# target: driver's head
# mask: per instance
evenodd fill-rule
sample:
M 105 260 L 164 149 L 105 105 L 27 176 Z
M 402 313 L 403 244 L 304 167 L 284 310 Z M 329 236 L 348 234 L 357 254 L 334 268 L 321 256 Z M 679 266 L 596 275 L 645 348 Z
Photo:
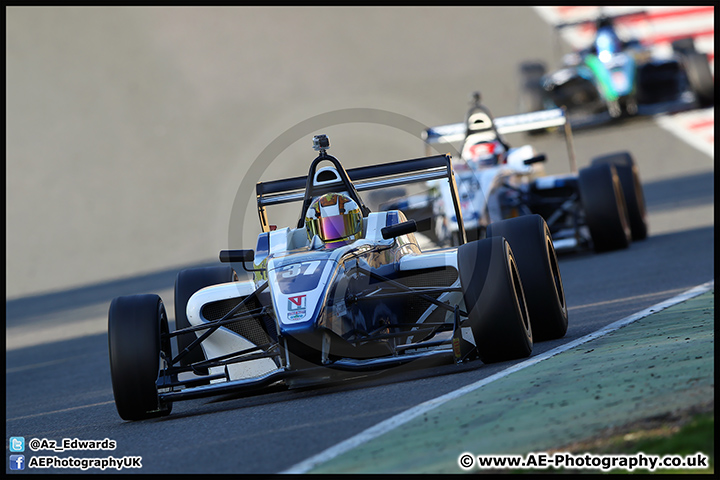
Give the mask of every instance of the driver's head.
M 480 142 L 472 144 L 468 144 L 464 145 L 463 157 L 468 161 L 472 161 L 478 166 L 493 166 L 501 163 L 505 163 L 505 156 L 506 150 L 503 144 L 497 140 L 486 142 Z
M 329 193 L 318 198 L 312 202 L 306 213 L 305 224 L 308 236 L 311 241 L 315 234 L 329 247 L 335 247 L 347 244 L 362 237 L 362 213 L 357 203 L 347 195 L 335 193 Z
M 599 53 L 605 51 L 609 52 L 611 54 L 615 54 L 622 51 L 622 43 L 615 31 L 610 27 L 603 27 L 597 31 L 596 40 L 596 48 Z

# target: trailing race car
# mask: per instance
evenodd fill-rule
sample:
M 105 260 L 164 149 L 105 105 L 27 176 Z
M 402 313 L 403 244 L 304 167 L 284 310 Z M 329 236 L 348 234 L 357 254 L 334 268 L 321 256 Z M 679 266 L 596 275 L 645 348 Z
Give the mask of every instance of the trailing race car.
M 455 164 L 463 218 L 473 218 L 475 230 L 468 235 L 472 238 L 484 238 L 492 226 L 501 220 L 531 214 L 541 215 L 549 227 L 556 251 L 565 251 L 592 248 L 598 252 L 626 248 L 632 240 L 641 240 L 647 237 L 646 209 L 637 167 L 629 152 L 618 152 L 593 158 L 590 166 L 577 170 L 572 140 L 572 132 L 563 108 L 497 118 L 481 103 L 479 93 L 475 93 L 473 103 L 468 113 L 466 122 L 432 127 L 422 133 L 427 144 L 463 142 L 461 158 Z M 504 138 L 504 134 L 563 127 L 570 165 L 570 173 L 558 175 L 546 175 L 542 167 L 547 155 L 540 154 L 530 145 L 512 148 Z M 435 219 L 434 240 L 439 244 L 457 244 L 459 230 L 454 211 L 448 207 L 449 191 L 445 185 L 431 183 L 424 202 L 442 209 L 442 214 Z M 415 200 L 415 208 L 403 211 L 409 218 L 419 218 L 422 202 Z M 385 204 L 385 208 L 404 207 L 398 199 Z
M 418 225 L 398 211 L 370 212 L 358 192 L 437 178 L 446 181 L 452 193 L 456 191 L 450 156 L 440 155 L 345 170 L 338 160 L 327 153 L 328 139 L 323 134 L 313 139 L 318 154 L 305 176 L 256 184 L 261 228 L 255 250 L 223 250 L 218 266 L 180 271 L 175 284 L 176 330 L 170 331 L 162 298 L 153 294 L 117 297 L 109 307 L 108 332 L 112 384 L 117 409 L 122 419 L 133 420 L 169 415 L 174 401 L 265 387 L 278 382 L 295 388 L 361 372 L 378 371 L 422 359 L 441 359 L 458 363 L 477 359 L 489 363 L 530 356 L 534 341 L 563 337 L 567 329 L 567 309 L 559 268 L 546 223 L 538 214 L 498 223 L 491 238 L 466 243 L 461 219 L 460 246 L 423 253 L 414 235 Z M 298 224 L 293 228 L 274 228 L 268 223 L 266 206 L 302 201 Z M 252 280 L 239 281 L 236 273 L 244 268 L 253 274 Z M 459 219 L 463 218 L 456 200 L 455 209 Z
M 673 54 L 669 56 L 658 56 L 636 39 L 621 40 L 616 31 L 615 21 L 627 17 L 645 15 L 643 11 L 611 16 L 601 14 L 598 18 L 555 25 L 556 31 L 570 27 L 594 25 L 596 30 L 592 44 L 588 47 L 564 56 L 561 68 L 549 74 L 543 61 L 525 61 L 520 66 L 520 113 L 560 107 L 565 107 L 575 127 L 590 125 L 625 116 L 648 115 L 714 105 L 714 82 L 707 55 L 696 50 L 691 37 L 673 42 Z

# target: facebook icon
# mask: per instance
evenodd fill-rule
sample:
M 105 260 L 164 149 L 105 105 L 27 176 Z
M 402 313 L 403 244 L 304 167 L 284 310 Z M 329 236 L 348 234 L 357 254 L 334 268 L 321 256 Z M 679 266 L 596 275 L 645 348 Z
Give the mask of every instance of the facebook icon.
M 25 466 L 25 460 L 24 455 L 10 455 L 9 466 L 10 470 L 24 470 Z

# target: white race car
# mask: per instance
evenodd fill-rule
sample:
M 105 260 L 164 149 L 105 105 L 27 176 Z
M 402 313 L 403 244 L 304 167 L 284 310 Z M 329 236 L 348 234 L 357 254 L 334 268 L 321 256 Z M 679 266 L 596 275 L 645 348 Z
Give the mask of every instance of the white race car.
M 641 240 L 647 237 L 646 210 L 638 171 L 630 152 L 618 152 L 593 158 L 589 166 L 578 171 L 572 141 L 572 133 L 563 109 L 556 109 L 496 118 L 480 102 L 480 95 L 476 93 L 466 122 L 432 127 L 423 132 L 428 149 L 433 144 L 463 142 L 460 161 L 454 163 L 464 219 L 469 218 L 473 223 L 465 222 L 470 238 L 484 238 L 490 225 L 501 220 L 529 214 L 540 214 L 548 223 L 556 250 L 570 250 L 592 248 L 599 252 L 627 247 L 632 240 Z M 564 132 L 571 172 L 559 175 L 546 175 L 542 164 L 547 158 L 530 145 L 511 148 L 504 138 L 504 134 L 560 127 Z M 442 205 L 440 218 L 435 219 L 434 239 L 440 244 L 457 244 L 459 231 L 454 212 L 449 207 L 447 186 L 434 184 L 427 202 Z M 405 212 L 411 219 L 414 212 Z
M 489 363 L 530 356 L 534 341 L 562 337 L 567 329 L 568 313 L 557 261 L 546 223 L 538 214 L 500 222 L 493 237 L 466 243 L 461 233 L 459 246 L 422 252 L 415 237 L 416 223 L 397 210 L 370 212 L 358 192 L 437 178 L 449 185 L 457 216 L 461 219 L 450 156 L 440 155 L 345 170 L 338 160 L 326 152 L 330 145 L 324 134 L 313 139 L 318 154 L 305 176 L 256 184 L 261 229 L 255 250 L 223 250 L 217 266 L 182 270 L 175 284 L 175 330 L 171 332 L 163 301 L 157 294 L 146 294 L 118 297 L 110 304 L 108 324 L 110 366 L 114 397 L 120 417 L 129 421 L 168 415 L 175 401 L 282 384 L 293 388 L 349 375 L 381 370 L 423 359 L 436 358 L 458 363 L 477 359 Z M 295 227 L 270 228 L 265 207 L 302 201 L 301 215 Z M 252 279 L 239 281 L 236 271 L 251 271 Z

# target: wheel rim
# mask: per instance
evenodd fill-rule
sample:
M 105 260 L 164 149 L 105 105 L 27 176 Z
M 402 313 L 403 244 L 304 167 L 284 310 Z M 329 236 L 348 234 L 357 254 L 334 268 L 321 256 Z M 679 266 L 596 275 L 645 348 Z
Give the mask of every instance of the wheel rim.
M 531 326 L 527 304 L 518 269 L 513 255 L 511 253 L 508 255 L 511 278 L 516 296 L 518 300 L 521 318 L 525 331 L 531 334 Z
M 559 265 L 549 232 L 546 229 L 546 243 L 550 261 L 551 273 L 552 274 L 556 293 L 561 306 L 562 310 L 566 310 L 564 290 L 562 284 L 559 268 Z

